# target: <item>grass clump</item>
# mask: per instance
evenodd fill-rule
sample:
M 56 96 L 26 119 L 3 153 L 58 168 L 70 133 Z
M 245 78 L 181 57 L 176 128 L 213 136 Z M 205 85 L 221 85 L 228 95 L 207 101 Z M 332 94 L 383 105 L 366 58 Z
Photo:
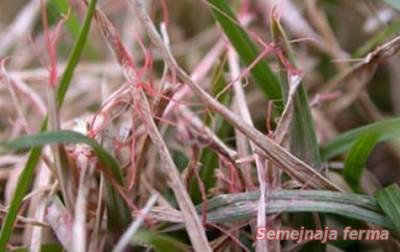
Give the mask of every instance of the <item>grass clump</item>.
M 381 251 L 397 249 L 399 225 L 398 172 L 393 170 L 399 163 L 399 120 L 397 52 L 400 47 L 400 38 L 395 36 L 399 17 L 396 1 L 380 1 L 372 3 L 318 2 L 314 1 L 275 3 L 268 1 L 241 1 L 209 0 L 188 3 L 184 1 L 145 1 L 141 0 L 111 1 L 33 1 L 20 6 L 14 21 L 2 24 L 8 33 L 0 34 L 1 71 L 0 102 L 1 119 L 0 148 L 1 213 L 0 251 L 258 251 L 347 251 L 365 248 Z M 382 229 L 390 231 L 390 243 L 361 240 L 334 241 L 258 240 L 257 228 L 282 229 L 341 229 L 348 226 L 354 229 Z M 391 91 L 383 102 L 371 94 L 370 85 L 385 85 L 382 89 Z M 32 34 L 32 42 L 25 42 L 27 34 Z M 350 17 L 354 22 L 343 23 Z

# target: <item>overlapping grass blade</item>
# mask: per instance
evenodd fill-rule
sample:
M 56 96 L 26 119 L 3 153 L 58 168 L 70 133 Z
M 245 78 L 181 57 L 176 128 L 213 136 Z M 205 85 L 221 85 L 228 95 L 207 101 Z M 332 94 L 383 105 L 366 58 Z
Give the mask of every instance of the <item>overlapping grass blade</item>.
M 105 178 L 111 178 L 107 185 L 107 199 L 108 214 L 112 220 L 109 224 L 110 228 L 119 232 L 123 230 L 126 224 L 130 222 L 130 214 L 125 203 L 111 185 L 114 180 L 120 185 L 123 186 L 124 180 L 121 170 L 117 162 L 112 155 L 93 139 L 76 132 L 68 130 L 61 130 L 59 131 L 46 132 L 33 135 L 25 136 L 6 143 L 0 144 L 0 153 L 6 151 L 21 151 L 33 147 L 37 147 L 49 144 L 67 144 L 71 143 L 76 144 L 80 144 L 78 143 L 89 145 L 93 150 L 97 156 L 105 173 L 109 175 Z
M 43 148 L 40 146 L 31 149 L 27 162 L 18 180 L 16 188 L 7 214 L 2 224 L 0 235 L 0 251 L 5 251 L 8 241 L 10 237 L 17 214 L 22 202 L 22 200 L 26 193 L 32 181 L 35 168 L 39 160 Z M 56 103 L 58 108 L 60 108 L 63 102 L 72 78 L 74 71 L 86 42 L 97 0 L 91 0 L 88 7 L 83 24 L 78 37 L 75 42 L 69 58 L 66 69 L 64 71 L 60 81 L 60 85 L 57 91 L 57 98 Z M 43 122 L 41 128 L 41 133 L 47 130 L 47 116 Z
M 374 133 L 378 135 L 378 142 L 384 141 L 400 137 L 400 118 L 391 118 L 393 119 L 388 119 L 361 127 L 351 130 L 340 135 L 331 141 L 326 144 L 322 147 L 321 152 L 322 158 L 326 160 L 333 157 L 343 153 L 350 149 L 353 144 L 359 136 L 369 133 Z
M 315 190 L 282 190 L 278 191 L 271 191 L 268 197 L 266 212 L 270 214 L 282 213 L 287 212 L 291 213 L 308 212 L 316 212 L 334 214 L 375 224 L 385 228 L 394 229 L 392 222 L 385 216 L 374 197 L 360 194 L 327 191 Z M 247 219 L 255 216 L 257 209 L 257 201 L 259 198 L 259 192 L 245 192 L 247 193 L 230 194 L 220 195 L 208 201 L 207 205 L 209 210 L 207 216 L 209 221 L 219 223 L 230 222 Z M 200 204 L 197 208 L 200 213 L 201 206 Z
M 398 185 L 397 184 L 393 184 L 381 190 L 376 193 L 375 196 L 379 204 L 383 211 L 388 217 L 393 224 L 395 228 L 398 235 L 400 234 L 400 189 Z
M 205 148 L 201 154 L 200 161 L 202 165 L 199 174 L 206 189 L 207 190 L 213 187 L 215 183 L 215 170 L 218 165 L 218 158 L 217 154 L 213 152 L 210 148 Z M 226 65 L 226 55 L 222 61 L 220 65 L 216 67 L 213 73 L 212 78 L 211 92 L 215 97 L 226 87 L 226 81 L 224 77 L 224 68 Z M 207 114 L 205 120 L 205 124 L 215 129 L 218 136 L 222 139 L 226 138 L 231 128 L 218 114 L 213 115 Z M 192 200 L 196 203 L 201 203 L 201 194 L 199 188 L 198 182 L 194 177 L 191 181 L 189 189 Z M 231 94 L 228 92 L 226 92 L 219 97 L 219 101 L 225 105 L 229 105 L 231 98 Z
M 357 220 L 365 221 L 365 222 L 383 227 L 383 228 L 394 229 L 392 222 L 384 214 L 362 208 L 348 203 L 344 204 L 332 202 L 301 200 L 294 199 L 292 200 L 279 200 L 269 201 L 267 204 L 266 213 L 269 214 L 292 213 L 310 213 L 314 212 L 339 215 Z M 234 222 L 242 220 L 247 220 L 250 218 L 255 217 L 257 209 L 256 206 L 256 202 L 243 203 L 245 204 L 230 205 L 208 213 L 207 215 L 208 221 L 219 223 Z
M 345 162 L 345 167 L 343 173 L 345 180 L 347 181 L 354 191 L 358 191 L 359 187 L 360 179 L 364 168 L 370 154 L 376 144 L 379 136 L 375 133 L 367 133 L 367 134 L 360 136 L 355 142 L 348 153 Z
M 259 55 L 259 51 L 246 32 L 240 25 L 229 5 L 223 0 L 210 0 L 208 1 L 214 16 L 223 29 L 225 34 L 240 56 L 246 66 L 250 66 Z M 258 86 L 262 89 L 266 96 L 272 100 L 281 100 L 282 96 L 279 81 L 271 70 L 267 62 L 262 58 L 251 70 L 252 75 L 255 79 Z
M 301 83 L 293 97 L 293 104 L 288 106 L 292 106 L 293 111 L 288 134 L 290 135 L 290 148 L 291 152 L 315 168 L 319 168 L 321 165 L 321 161 L 319 149 L 315 132 L 313 120 L 311 116 L 307 94 Z M 271 28 L 275 44 L 280 45 L 284 57 L 287 57 L 292 65 L 296 68 L 294 53 L 289 43 L 286 35 L 278 20 L 272 17 Z M 296 214 L 294 217 L 294 224 L 297 226 L 304 226 L 307 228 L 317 228 L 315 222 L 315 215 L 309 214 Z M 289 79 L 290 71 L 281 61 L 280 65 L 281 69 L 281 83 L 287 97 L 288 96 L 293 82 Z M 301 251 L 324 251 L 325 245 L 317 242 L 313 242 L 306 245 Z M 324 222 L 323 216 L 319 216 L 320 222 Z M 286 99 L 286 107 L 288 105 L 287 98 Z
M 301 158 L 306 162 L 313 166 L 318 168 L 320 165 L 320 154 L 315 132 L 313 120 L 311 116 L 307 94 L 302 85 L 297 88 L 297 92 L 294 96 L 294 103 L 293 121 L 290 134 L 291 138 L 291 151 L 297 156 Z M 290 63 L 296 68 L 296 64 L 294 54 L 283 29 L 277 20 L 273 19 L 272 22 L 272 32 L 275 44 L 280 44 L 284 56 L 288 58 Z M 286 94 L 289 92 L 289 88 L 291 84 L 288 78 L 287 69 L 281 64 L 282 71 L 281 78 L 282 86 Z
M 42 146 L 48 144 L 65 144 L 72 143 L 76 144 L 81 143 L 91 146 L 93 150 L 106 170 L 119 184 L 123 185 L 123 177 L 119 166 L 117 162 L 112 155 L 107 152 L 104 148 L 93 139 L 74 131 L 66 130 L 61 130 L 59 131 L 45 132 L 34 135 L 23 136 L 12 141 L 0 144 L 0 153 L 6 151 L 19 151 L 29 149 L 27 148 Z
M 223 29 L 225 34 L 235 48 L 238 54 L 245 64 L 249 66 L 259 55 L 256 45 L 252 41 L 246 32 L 239 24 L 233 12 L 229 6 L 224 0 L 209 0 L 210 5 L 214 16 Z M 320 160 L 318 148 L 313 125 L 308 105 L 308 99 L 306 93 L 301 86 L 298 93 L 295 98 L 295 116 L 294 121 L 296 122 L 292 129 L 296 129 L 294 136 L 301 136 L 301 138 L 297 139 L 294 144 L 299 151 L 303 149 L 302 154 L 307 155 L 313 155 L 312 157 L 306 158 L 308 162 L 318 166 Z M 282 99 L 281 88 L 279 81 L 271 70 L 267 62 L 263 59 L 250 71 L 260 87 L 270 99 Z M 282 30 L 278 26 L 274 26 L 274 32 L 280 41 L 286 43 Z M 284 49 L 288 55 L 287 48 Z
M 380 210 L 379 206 L 375 198 L 370 196 L 361 194 L 353 193 L 348 193 L 338 192 L 319 190 L 280 190 L 276 191 L 271 191 L 268 196 L 268 200 L 291 200 L 296 199 L 316 201 L 320 201 L 333 202 L 345 204 L 350 203 L 363 208 L 379 212 Z M 260 192 L 256 191 L 241 193 L 231 194 L 223 194 L 215 197 L 207 202 L 207 207 L 209 211 L 210 211 L 226 206 L 230 204 L 236 204 L 241 202 L 252 201 L 258 200 Z M 197 209 L 200 213 L 201 207 L 202 206 L 198 204 Z

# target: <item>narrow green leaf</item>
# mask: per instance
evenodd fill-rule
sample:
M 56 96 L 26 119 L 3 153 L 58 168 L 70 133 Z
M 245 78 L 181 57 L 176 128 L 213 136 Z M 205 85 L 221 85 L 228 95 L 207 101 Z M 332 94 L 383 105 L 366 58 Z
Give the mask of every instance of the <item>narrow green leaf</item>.
M 348 203 L 344 204 L 334 202 L 316 201 L 300 200 L 295 198 L 290 200 L 276 200 L 267 202 L 266 213 L 269 214 L 294 213 L 310 213 L 314 212 L 319 213 L 333 214 L 357 220 L 364 221 L 368 223 L 390 229 L 394 228 L 392 222 L 382 213 L 368 210 Z M 251 218 L 255 218 L 257 211 L 257 204 L 255 200 L 254 202 L 249 202 L 245 204 L 230 205 L 207 213 L 208 222 L 220 223 L 235 222 L 245 220 L 247 221 Z
M 181 252 L 190 251 L 189 247 L 185 244 L 177 240 L 176 240 L 169 236 L 161 234 L 146 230 L 139 230 L 135 235 L 132 240 L 133 245 L 138 245 L 151 247 L 154 251 L 159 252 Z
M 345 179 L 353 189 L 355 191 L 359 191 L 359 185 L 361 176 L 366 163 L 371 152 L 376 144 L 378 140 L 378 134 L 374 133 L 367 133 L 367 134 L 360 136 L 355 142 L 349 151 L 345 160 L 345 167 L 343 173 Z
M 5 251 L 9 239 L 11 235 L 14 223 L 24 196 L 25 196 L 27 191 L 31 184 L 34 172 L 42 151 L 42 146 L 32 148 L 24 168 L 18 180 L 14 194 L 6 216 L 2 224 L 0 235 L 0 251 Z M 87 39 L 88 33 L 95 8 L 97 0 L 91 0 L 88 7 L 83 24 L 78 37 L 74 45 L 67 63 L 67 66 L 62 76 L 59 87 L 57 91 L 57 105 L 59 109 L 63 102 L 76 66 L 82 52 L 82 50 Z M 41 126 L 41 133 L 47 130 L 47 115 Z
M 231 8 L 224 0 L 208 0 L 214 17 L 220 25 L 231 43 L 246 66 L 250 66 L 259 55 L 259 51 L 246 32 L 240 25 Z M 279 83 L 277 79 L 266 61 L 262 58 L 251 70 L 252 75 L 255 79 L 257 84 L 262 89 L 266 96 L 275 101 L 279 100 L 280 101 L 282 97 Z
M 12 151 L 10 150 L 18 151 L 28 149 L 28 148 L 42 146 L 48 144 L 69 144 L 71 143 L 76 144 L 81 143 L 89 145 L 93 149 L 106 173 L 112 176 L 115 181 L 121 185 L 123 185 L 123 176 L 120 168 L 117 162 L 112 155 L 94 140 L 86 136 L 76 132 L 68 130 L 62 130 L 58 131 L 46 132 L 33 135 L 25 136 L 6 143 L 0 143 L 0 153 L 6 151 Z M 130 213 L 125 203 L 111 185 L 111 180 L 107 184 L 107 206 L 109 211 L 107 212 L 110 218 L 109 226 L 113 231 L 122 232 L 126 225 L 126 224 L 130 222 Z
M 290 135 L 291 139 L 291 143 L 290 147 L 292 152 L 297 156 L 312 166 L 316 168 L 320 167 L 321 160 L 319 148 L 309 105 L 308 96 L 302 84 L 297 89 L 293 103 L 294 109 Z M 290 63 L 295 67 L 297 66 L 293 50 L 289 43 L 285 32 L 279 22 L 275 20 L 272 20 L 271 28 L 274 41 L 274 43 L 280 45 L 284 56 L 288 58 Z M 280 71 L 281 75 L 281 84 L 285 94 L 285 98 L 286 100 L 289 90 L 290 82 L 288 79 L 287 69 L 281 64 L 282 71 Z
M 366 195 L 354 193 L 348 193 L 319 190 L 279 190 L 277 191 L 271 191 L 268 195 L 268 200 L 289 200 L 294 199 L 316 201 L 332 202 L 344 204 L 350 204 L 370 210 L 380 212 L 380 209 L 378 204 L 374 197 Z M 252 191 L 243 193 L 225 194 L 219 195 L 211 199 L 206 203 L 209 211 L 217 209 L 224 206 L 228 206 L 230 204 L 240 204 L 247 201 L 255 201 L 259 199 L 260 191 Z M 196 208 L 199 214 L 203 206 L 198 205 Z
M 283 212 L 290 213 L 305 213 L 314 212 L 334 214 L 362 221 L 380 226 L 385 228 L 394 229 L 392 222 L 384 215 L 375 198 L 371 196 L 359 194 L 316 190 L 281 190 L 269 192 L 267 200 L 266 209 L 267 214 L 279 214 Z M 241 220 L 248 220 L 256 215 L 257 211 L 257 202 L 259 199 L 259 191 L 250 192 L 220 195 L 212 199 L 207 202 L 208 209 L 207 216 L 209 222 L 220 223 L 233 222 Z M 199 205 L 196 209 L 200 212 L 203 206 Z
M 358 58 L 361 57 L 366 56 L 366 54 L 370 52 L 376 47 L 381 44 L 386 40 L 391 37 L 399 33 L 400 29 L 400 21 L 396 21 L 394 22 L 389 24 L 380 31 L 367 40 L 362 46 L 357 49 L 353 55 L 354 58 Z
M 49 10 L 54 10 L 53 12 L 49 11 L 49 16 L 54 16 L 58 19 L 61 13 L 63 15 L 68 15 L 69 13 L 69 17 L 66 21 L 65 24 L 73 38 L 73 39 L 77 39 L 79 35 L 80 29 L 80 25 L 81 27 L 79 20 L 74 11 L 69 12 L 70 8 L 67 0 L 49 0 L 48 2 Z M 95 58 L 97 54 L 96 53 L 96 52 L 90 43 L 90 41 L 88 41 L 85 47 L 85 51 L 91 58 Z M 52 15 L 50 14 L 55 13 Z
M 67 0 L 49 0 L 48 2 L 49 16 L 55 19 L 58 19 L 60 15 L 68 15 L 69 13 L 69 17 L 66 21 L 65 24 L 69 31 L 75 39 L 78 36 L 80 28 L 80 23 L 77 17 L 74 12 L 69 12 L 70 7 L 69 7 Z
M 292 153 L 313 167 L 317 169 L 321 166 L 320 152 L 314 127 L 313 119 L 310 111 L 308 97 L 303 85 L 300 85 L 293 97 L 293 113 L 288 134 L 290 135 L 290 149 Z M 271 22 L 271 28 L 274 41 L 275 44 L 280 45 L 284 56 L 288 58 L 290 63 L 296 68 L 296 62 L 293 49 L 291 47 L 284 30 L 278 21 L 273 18 Z M 303 226 L 310 229 L 314 229 L 318 227 L 315 221 L 316 214 L 303 213 L 294 215 L 293 224 L 297 227 Z M 285 94 L 285 104 L 287 104 L 289 90 L 292 84 L 289 78 L 287 66 L 280 63 L 280 68 L 281 84 Z M 301 251 L 325 251 L 325 244 L 317 242 L 311 242 L 301 249 Z M 320 224 L 324 224 L 325 220 L 322 215 L 318 216 Z
M 74 144 L 81 143 L 86 144 L 92 147 L 97 156 L 104 167 L 114 178 L 118 183 L 123 184 L 123 177 L 119 166 L 117 162 L 112 155 L 107 152 L 103 147 L 94 140 L 88 137 L 77 132 L 72 131 L 68 130 L 59 130 L 61 131 L 56 131 L 40 133 L 35 135 L 30 135 L 21 137 L 9 142 L 4 143 L 0 143 L 0 153 L 7 151 L 18 151 L 28 149 L 28 148 L 42 146 L 48 144 L 58 144 L 65 143 L 63 144 L 74 143 Z
M 58 108 L 60 108 L 64 100 L 65 96 L 70 84 L 76 67 L 78 63 L 85 45 L 88 38 L 89 31 L 95 8 L 97 0 L 90 0 L 84 21 L 78 36 L 74 43 L 73 47 L 68 59 L 66 67 L 61 77 L 60 81 L 60 85 L 57 91 L 56 103 Z
M 393 184 L 381 190 L 376 193 L 375 196 L 379 204 L 383 211 L 388 217 L 392 222 L 398 234 L 400 234 L 400 189 L 398 185 L 397 184 Z
M 391 118 L 393 119 L 388 119 L 361 127 L 345 132 L 323 146 L 321 150 L 322 159 L 326 160 L 333 157 L 343 153 L 350 149 L 353 144 L 359 136 L 369 133 L 373 133 L 378 135 L 378 139 L 377 142 L 380 142 L 400 137 L 400 118 Z
M 131 221 L 131 214 L 128 207 L 127 207 L 125 202 L 114 188 L 109 181 L 106 181 L 106 200 L 105 200 L 107 208 L 107 225 L 110 231 L 114 237 L 117 237 L 123 233 L 127 226 Z
M 214 186 L 216 180 L 215 177 L 215 171 L 218 166 L 218 155 L 214 151 L 209 148 L 204 148 L 201 154 L 200 161 L 201 165 L 200 170 L 200 176 L 205 187 L 207 191 Z M 211 94 L 214 96 L 220 95 L 218 94 L 226 88 L 226 80 L 224 77 L 226 62 L 227 58 L 225 54 L 222 61 L 214 70 L 212 75 Z M 220 115 L 214 113 L 212 114 L 207 114 L 205 120 L 204 118 L 204 123 L 214 129 L 217 135 L 222 139 L 227 137 L 231 129 L 230 125 L 226 123 Z M 191 197 L 194 203 L 198 203 L 202 200 L 197 179 L 192 177 L 189 188 Z M 232 96 L 230 92 L 226 92 L 218 97 L 220 102 L 223 104 L 228 105 L 230 104 Z

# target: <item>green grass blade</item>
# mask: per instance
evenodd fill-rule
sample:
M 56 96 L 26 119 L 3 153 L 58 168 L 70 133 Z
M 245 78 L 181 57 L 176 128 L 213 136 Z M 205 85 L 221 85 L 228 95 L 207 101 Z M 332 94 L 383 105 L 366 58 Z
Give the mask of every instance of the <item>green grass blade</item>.
M 355 142 L 348 153 L 345 162 L 345 167 L 343 173 L 345 180 L 347 181 L 354 191 L 359 191 L 359 185 L 361 176 L 366 163 L 371 152 L 376 144 L 378 140 L 378 135 L 375 133 L 368 133 L 359 137 Z
M 392 222 L 385 216 L 374 197 L 360 194 L 337 192 L 318 190 L 281 190 L 269 192 L 266 207 L 267 214 L 279 214 L 283 212 L 290 213 L 305 213 L 314 212 L 334 214 L 354 219 L 381 226 L 385 228 L 394 229 Z M 259 191 L 251 192 L 231 194 L 220 195 L 208 201 L 207 205 L 208 209 L 207 217 L 210 222 L 222 223 L 246 220 L 255 216 L 257 212 L 257 202 L 259 199 Z M 199 212 L 202 205 L 196 206 Z
M 56 103 L 58 108 L 60 108 L 64 100 L 67 91 L 71 82 L 74 72 L 86 43 L 87 41 L 91 23 L 95 9 L 96 4 L 98 0 L 91 0 L 88 6 L 84 21 L 78 36 L 74 43 L 73 47 L 68 59 L 66 67 L 61 77 L 60 81 L 60 85 L 57 91 Z
M 27 148 L 42 146 L 48 144 L 59 144 L 63 143 L 65 144 L 72 143 L 76 144 L 81 143 L 91 146 L 94 151 L 102 164 L 118 183 L 123 184 L 123 177 L 119 166 L 117 162 L 112 155 L 107 152 L 104 148 L 93 139 L 74 131 L 66 130 L 59 130 L 61 131 L 56 131 L 40 133 L 35 135 L 30 135 L 21 137 L 14 140 L 10 142 L 0 144 L 0 153 L 6 151 L 19 151 L 29 149 Z
M 28 158 L 28 160 L 18 180 L 17 184 L 9 209 L 1 226 L 0 239 L 0 251 L 5 251 L 9 239 L 11 235 L 14 223 L 24 196 L 25 196 L 28 189 L 32 181 L 34 170 L 40 158 L 42 148 L 41 146 L 32 148 Z M 84 47 L 87 37 L 97 0 L 91 0 L 88 7 L 83 25 L 68 60 L 67 66 L 62 76 L 59 87 L 57 91 L 57 106 L 60 108 L 64 100 L 68 88 L 73 75 L 74 70 Z M 43 122 L 41 128 L 41 132 L 46 131 L 47 127 L 47 116 Z
M 334 139 L 323 146 L 321 150 L 322 159 L 326 160 L 348 151 L 359 136 L 369 133 L 376 133 L 378 136 L 378 142 L 380 142 L 400 137 L 400 118 L 393 118 L 391 119 L 387 119 L 382 121 L 357 128 L 344 133 L 340 135 Z
M 185 244 L 169 236 L 163 234 L 159 234 L 151 231 L 145 230 L 139 230 L 135 235 L 132 240 L 133 245 L 147 246 L 151 248 L 157 252 L 182 252 L 189 251 L 189 247 Z
M 214 17 L 220 25 L 231 43 L 233 45 L 244 64 L 248 66 L 253 63 L 255 59 L 259 56 L 259 52 L 256 46 L 252 41 L 244 29 L 240 26 L 234 13 L 228 4 L 223 0 L 208 0 Z M 282 96 L 279 81 L 271 70 L 268 64 L 265 60 L 260 60 L 251 70 L 252 75 L 256 81 L 256 82 L 266 95 L 268 97 L 272 100 L 281 100 Z
M 69 11 L 69 5 L 67 1 L 68 0 L 49 0 L 48 3 L 49 13 L 50 11 L 49 16 L 56 16 L 56 14 L 61 15 L 59 14 L 66 15 L 67 15 Z M 77 37 L 79 33 L 80 27 L 80 23 L 75 13 L 69 13 L 70 16 L 69 16 L 68 20 L 66 20 L 65 24 L 71 34 L 75 37 Z
M 67 0 L 50 0 L 49 2 L 48 0 L 49 13 L 49 17 L 53 16 L 58 19 L 60 15 L 60 14 L 65 15 L 69 14 L 70 15 L 68 19 L 66 20 L 65 24 L 71 35 L 74 40 L 78 38 L 79 37 L 80 27 L 81 26 L 79 20 L 74 11 L 69 12 L 70 9 L 69 5 Z M 96 58 L 97 54 L 95 50 L 91 44 L 90 45 L 90 41 L 88 41 L 86 45 L 85 50 L 84 54 L 89 56 L 91 58 Z M 87 54 L 85 54 L 86 51 Z
M 11 234 L 16 217 L 24 196 L 25 196 L 28 189 L 32 181 L 33 173 L 36 166 L 39 160 L 42 151 L 42 147 L 36 147 L 32 148 L 24 169 L 21 174 L 18 180 L 17 185 L 10 205 L 8 211 L 2 224 L 0 236 L 0 251 L 5 251 L 6 246 Z
M 296 213 L 310 213 L 314 212 L 319 213 L 333 214 L 353 219 L 362 221 L 390 229 L 394 229 L 392 222 L 382 213 L 373 211 L 347 203 L 343 204 L 334 202 L 301 200 L 297 199 L 293 199 L 289 201 L 285 200 L 276 200 L 267 202 L 266 214 Z M 255 206 L 257 202 L 252 202 L 252 204 L 232 205 L 227 206 L 214 211 L 208 212 L 207 216 L 209 222 L 220 223 L 235 222 L 249 219 L 255 217 L 257 209 Z
M 127 207 L 125 202 L 122 198 L 110 183 L 106 180 L 106 200 L 105 200 L 107 208 L 107 225 L 110 231 L 114 237 L 121 235 L 131 221 L 131 214 L 128 207 Z
M 389 24 L 381 31 L 377 33 L 367 40 L 361 47 L 357 49 L 353 55 L 354 58 L 358 58 L 361 57 L 366 56 L 366 54 L 370 52 L 376 47 L 383 43 L 384 41 L 393 36 L 397 34 L 400 30 L 400 21 L 393 21 L 395 22 Z
M 280 190 L 276 191 L 271 191 L 268 196 L 268 200 L 289 200 L 294 199 L 316 201 L 334 202 L 344 204 L 351 204 L 373 211 L 380 212 L 379 206 L 375 198 L 372 196 L 354 193 L 347 193 L 319 190 Z M 207 207 L 209 211 L 232 204 L 240 204 L 247 201 L 255 201 L 259 199 L 260 192 L 256 191 L 242 193 L 228 194 L 220 195 L 211 199 L 207 203 Z M 200 204 L 196 207 L 199 213 L 202 209 Z
M 296 94 L 294 96 L 293 104 L 294 108 L 293 115 L 293 121 L 290 134 L 291 138 L 291 152 L 312 166 L 316 168 L 320 167 L 321 158 L 313 121 L 310 110 L 308 97 L 303 85 L 300 85 L 297 90 Z M 291 64 L 296 67 L 296 63 L 294 53 L 289 43 L 285 32 L 279 22 L 273 19 L 271 27 L 274 43 L 280 45 L 284 56 L 288 58 Z M 289 86 L 290 84 L 288 78 L 287 69 L 281 64 L 282 71 L 280 71 L 281 75 L 281 84 L 286 96 L 289 91 Z
M 200 160 L 201 166 L 199 173 L 201 179 L 205 187 L 207 191 L 214 186 L 216 180 L 215 177 L 215 171 L 218 166 L 218 155 L 214 151 L 209 148 L 204 148 L 201 154 Z M 204 120 L 205 125 L 215 129 L 216 135 L 222 139 L 227 138 L 231 129 L 230 125 L 226 123 L 220 115 L 212 113 L 213 114 L 207 114 Z M 227 57 L 224 56 L 221 64 L 216 67 L 212 75 L 212 80 L 211 89 L 210 93 L 216 96 L 222 91 L 226 88 L 226 81 L 224 77 L 224 69 L 226 65 L 226 61 Z M 191 197 L 194 203 L 200 203 L 202 199 L 197 179 L 193 177 L 190 182 L 189 189 Z M 231 101 L 232 96 L 230 92 L 226 92 L 220 96 L 218 100 L 225 105 L 229 105 Z
M 297 91 L 293 98 L 293 111 L 292 120 L 288 134 L 290 135 L 290 151 L 294 154 L 316 169 L 321 168 L 321 163 L 320 152 L 314 127 L 313 119 L 311 115 L 307 93 L 301 84 L 297 89 Z M 295 56 L 283 28 L 277 20 L 273 19 L 271 22 L 271 28 L 274 41 L 275 44 L 280 45 L 284 56 L 288 58 L 290 63 L 294 66 L 296 66 Z M 295 225 L 299 227 L 304 226 L 309 229 L 313 229 L 317 228 L 315 221 L 316 214 L 296 214 L 293 219 Z M 286 104 L 289 91 L 291 85 L 286 67 L 280 62 L 280 68 L 281 84 L 285 94 Z M 303 247 L 301 251 L 325 251 L 325 245 L 318 242 L 312 242 Z M 325 222 L 323 216 L 318 216 L 321 224 Z
M 94 140 L 86 136 L 76 132 L 67 130 L 47 132 L 22 137 L 6 143 L 0 144 L 0 153 L 6 151 L 21 151 L 33 147 L 37 147 L 49 144 L 76 144 L 81 143 L 89 145 L 93 150 L 97 156 L 106 174 L 111 175 L 114 180 L 121 185 L 123 185 L 123 176 L 120 168 L 117 162 L 112 155 Z M 107 212 L 112 221 L 109 222 L 109 227 L 116 232 L 122 232 L 126 225 L 126 224 L 130 222 L 130 213 L 125 203 L 111 185 L 111 180 L 107 185 L 107 206 L 109 211 Z
M 383 211 L 390 219 L 395 227 L 398 234 L 400 234 L 400 189 L 398 185 L 397 184 L 393 184 L 381 190 L 376 193 L 375 196 L 377 200 Z
M 291 147 L 294 154 L 315 168 L 319 168 L 321 163 L 321 159 L 319 147 L 317 140 L 313 121 L 310 110 L 308 106 L 308 97 L 303 87 L 300 86 L 298 90 L 298 94 L 295 95 L 294 100 L 293 125 L 291 131 L 292 140 Z

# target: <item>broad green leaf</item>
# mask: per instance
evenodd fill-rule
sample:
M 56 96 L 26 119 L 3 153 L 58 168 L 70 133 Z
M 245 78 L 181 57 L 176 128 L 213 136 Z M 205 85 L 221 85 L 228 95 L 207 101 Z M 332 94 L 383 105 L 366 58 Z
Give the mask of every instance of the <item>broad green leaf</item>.
M 39 160 L 42 150 L 42 146 L 32 148 L 24 168 L 18 180 L 16 188 L 10 205 L 7 213 L 3 221 L 0 234 L 0 251 L 5 251 L 7 244 L 12 232 L 13 226 L 24 196 L 25 196 L 31 184 L 33 178 L 34 170 Z M 60 81 L 60 85 L 57 91 L 57 105 L 59 109 L 63 102 L 75 69 L 83 49 L 86 42 L 97 0 L 90 0 L 83 24 L 77 39 L 75 42 L 69 58 L 67 64 Z M 40 132 L 44 132 L 47 128 L 47 116 L 43 121 Z
M 98 157 L 100 161 L 106 170 L 118 183 L 123 184 L 123 177 L 121 171 L 117 162 L 112 155 L 107 152 L 104 148 L 93 139 L 74 131 L 66 130 L 59 130 L 61 131 L 56 131 L 40 133 L 35 135 L 30 135 L 21 137 L 6 143 L 0 143 L 0 153 L 7 151 L 18 151 L 28 149 L 28 148 L 42 146 L 47 144 L 74 143 L 74 144 L 81 143 L 91 146 Z
M 241 27 L 230 6 L 223 0 L 208 0 L 210 6 L 214 17 L 220 25 L 231 43 L 246 66 L 250 66 L 259 55 L 260 53 L 256 46 L 252 41 L 246 31 Z M 251 73 L 257 84 L 263 91 L 267 97 L 274 101 L 281 100 L 282 98 L 280 85 L 277 79 L 271 70 L 267 62 L 263 58 L 251 69 Z
M 359 136 L 369 133 L 373 133 L 378 135 L 378 142 L 380 142 L 400 137 L 400 118 L 391 118 L 393 119 L 388 119 L 351 130 L 344 133 L 338 136 L 334 139 L 323 146 L 321 150 L 322 158 L 326 160 L 348 151 Z
M 393 224 L 398 234 L 400 234 L 400 189 L 398 185 L 397 184 L 393 184 L 381 190 L 376 193 L 375 196 L 380 206 L 385 214 L 386 214 Z
M 355 142 L 348 153 L 345 162 L 345 167 L 343 173 L 345 179 L 353 189 L 355 191 L 359 191 L 359 185 L 361 176 L 366 163 L 370 154 L 377 142 L 378 138 L 378 134 L 374 133 L 367 133 L 367 134 L 360 136 Z
M 385 2 L 394 8 L 398 10 L 400 10 L 400 0 L 385 0 Z
M 135 235 L 132 240 L 133 245 L 137 245 L 146 246 L 151 248 L 157 252 L 181 252 L 190 251 L 189 247 L 185 244 L 169 236 L 162 234 L 156 233 L 152 231 L 144 230 L 139 230 Z

